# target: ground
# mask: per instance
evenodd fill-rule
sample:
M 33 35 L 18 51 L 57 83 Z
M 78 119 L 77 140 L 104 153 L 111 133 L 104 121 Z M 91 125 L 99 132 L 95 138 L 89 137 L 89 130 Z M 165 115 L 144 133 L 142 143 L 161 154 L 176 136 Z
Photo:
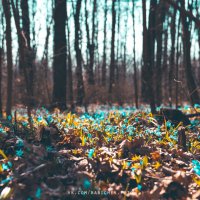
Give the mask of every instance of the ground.
M 0 153 L 1 157 L 0 174 L 1 179 L 0 188 L 0 199 L 14 199 L 27 200 L 40 199 L 44 200 L 59 199 L 159 199 L 200 199 L 200 136 L 199 132 L 200 126 L 200 122 L 198 118 L 192 118 L 190 125 L 184 127 L 182 123 L 176 124 L 171 121 L 165 120 L 161 122 L 145 108 L 138 110 L 132 107 L 114 107 L 110 108 L 103 106 L 98 106 L 89 111 L 89 113 L 85 113 L 80 110 L 75 114 L 59 111 L 57 108 L 53 113 L 43 108 L 32 111 L 32 123 L 29 121 L 25 111 L 17 110 L 13 116 L 1 121 L 0 136 Z M 193 113 L 194 109 L 186 105 L 182 110 L 185 113 Z M 195 111 L 200 111 L 199 105 L 196 105 Z

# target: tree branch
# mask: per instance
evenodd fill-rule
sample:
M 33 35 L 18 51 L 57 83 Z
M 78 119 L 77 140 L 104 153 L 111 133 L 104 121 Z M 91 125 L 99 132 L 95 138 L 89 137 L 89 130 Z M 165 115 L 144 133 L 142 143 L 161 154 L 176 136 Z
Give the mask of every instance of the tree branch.
M 174 7 L 175 9 L 180 10 L 178 11 L 182 14 L 180 15 L 183 15 L 189 18 L 193 21 L 195 22 L 196 26 L 200 28 L 200 20 L 195 16 L 194 16 L 192 12 L 186 10 L 180 6 L 175 2 L 172 0 L 167 0 L 167 3 Z

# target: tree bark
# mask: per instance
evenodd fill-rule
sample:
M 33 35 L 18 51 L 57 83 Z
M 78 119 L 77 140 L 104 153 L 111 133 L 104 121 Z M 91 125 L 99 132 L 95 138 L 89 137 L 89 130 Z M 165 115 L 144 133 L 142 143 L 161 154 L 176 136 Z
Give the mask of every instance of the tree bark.
M 13 69 L 12 52 L 12 45 L 11 28 L 11 17 L 10 4 L 9 0 L 2 0 L 3 7 L 6 21 L 6 38 L 7 56 L 7 92 L 6 109 L 6 115 L 9 116 L 11 115 L 12 103 L 12 94 L 13 86 L 12 88 L 13 78 Z
M 66 83 L 67 85 L 66 78 L 66 49 L 66 29 L 65 25 L 66 19 L 66 1 L 64 0 L 55 0 L 54 19 L 54 50 L 53 71 L 53 104 L 57 106 L 62 109 L 66 109 Z
M 190 100 L 191 104 L 194 105 L 195 103 L 199 103 L 200 100 L 198 92 L 197 87 L 193 74 L 191 60 L 191 51 L 190 53 L 191 47 L 191 43 L 190 39 L 191 39 L 190 35 L 189 26 L 190 21 L 188 21 L 186 16 L 185 15 L 181 13 L 182 26 L 183 30 L 183 34 L 182 38 L 183 42 L 184 63 L 185 70 L 187 82 L 188 90 L 189 90 Z M 185 0 L 180 1 L 182 9 L 183 8 L 185 8 Z
M 169 83 L 168 81 L 169 85 L 169 106 L 172 107 L 172 106 L 173 98 L 172 100 L 173 95 L 172 91 L 173 91 L 172 85 L 173 81 L 174 67 L 175 63 L 174 61 L 175 47 L 175 43 L 176 27 L 176 15 L 177 11 L 175 8 L 174 10 L 171 21 L 171 29 L 170 27 L 171 33 L 171 48 L 170 59 L 169 76 Z
M 73 111 L 74 111 L 74 102 L 73 87 L 73 81 L 72 66 L 71 51 L 70 36 L 69 20 L 68 14 L 66 15 L 67 17 L 67 34 L 68 38 L 67 36 L 68 56 L 68 66 L 67 64 L 68 68 L 68 73 L 67 71 L 68 77 L 68 93 L 70 106 L 70 110 Z
M 161 105 L 162 101 L 162 64 L 161 66 L 162 61 L 163 45 L 162 39 L 163 33 L 163 23 L 165 19 L 166 7 L 165 2 L 162 0 L 160 0 L 158 7 L 157 21 L 156 34 L 157 46 L 156 63 L 155 75 L 156 79 L 155 84 L 155 95 L 156 105 L 159 106 Z
M 2 71 L 3 57 L 3 49 L 4 48 L 0 47 L 0 119 L 2 116 Z
M 103 48 L 103 56 L 102 71 L 102 85 L 105 86 L 106 84 L 106 59 L 107 59 L 106 55 L 107 39 L 106 34 L 107 36 L 107 11 L 108 13 L 107 4 L 107 0 L 105 0 L 104 6 L 105 4 L 104 13 L 104 33 Z
M 81 6 L 82 0 L 77 0 L 75 17 L 75 48 L 76 56 L 77 66 L 76 70 L 77 82 L 77 97 L 76 101 L 77 105 L 81 105 L 80 106 L 84 104 L 84 98 L 85 94 L 84 90 L 84 86 L 82 72 L 82 55 L 80 45 L 80 21 L 79 21 Z
M 150 3 L 149 21 L 149 25 L 148 30 L 147 32 L 146 23 L 146 2 L 143 0 L 143 37 L 145 37 L 143 40 L 143 57 L 144 67 L 145 71 L 142 72 L 146 74 L 143 74 L 143 78 L 145 78 L 145 82 L 146 98 L 147 98 L 151 108 L 151 112 L 154 113 L 155 113 L 156 110 L 155 105 L 154 93 L 153 84 L 153 78 L 154 72 L 153 74 L 154 67 L 154 63 L 155 39 L 155 27 L 156 19 L 155 21 L 156 13 L 156 9 L 157 1 L 155 0 L 151 0 Z
M 133 65 L 134 73 L 133 77 L 134 81 L 134 85 L 135 99 L 135 105 L 138 110 L 139 105 L 138 104 L 138 84 L 137 75 L 138 77 L 136 62 L 136 48 L 135 33 L 135 13 L 134 15 L 135 9 L 134 4 L 134 0 L 132 2 L 132 10 L 133 26 Z
M 113 88 L 115 81 L 115 31 L 116 19 L 116 15 L 115 6 L 116 0 L 113 0 L 112 3 L 112 28 L 111 45 L 111 54 L 110 71 L 110 76 L 109 89 L 109 93 L 111 94 L 113 90 Z
M 87 0 L 85 0 L 85 23 L 86 27 L 87 41 L 87 47 L 89 54 L 90 59 L 89 60 L 89 66 L 87 66 L 88 82 L 89 85 L 94 85 L 95 81 L 94 80 L 94 53 L 95 45 L 94 41 L 95 29 L 95 18 L 96 12 L 97 2 L 98 1 L 94 0 L 93 6 L 92 21 L 92 36 L 90 37 L 89 27 L 88 22 L 88 17 L 87 4 Z
M 142 100 L 145 104 L 147 101 L 147 97 L 148 99 L 147 92 L 147 64 L 146 66 L 147 58 L 147 47 L 146 49 L 147 41 L 147 30 L 146 13 L 146 1 L 144 0 L 142 0 L 142 7 L 143 23 L 143 53 L 142 58 L 143 62 L 141 72 L 142 70 L 141 79 L 142 79 L 141 82 L 141 90 Z

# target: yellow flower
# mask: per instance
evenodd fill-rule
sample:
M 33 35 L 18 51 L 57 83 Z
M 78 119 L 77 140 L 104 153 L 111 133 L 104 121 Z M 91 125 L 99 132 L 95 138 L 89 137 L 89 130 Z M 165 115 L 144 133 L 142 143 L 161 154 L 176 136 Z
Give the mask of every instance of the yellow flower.
M 161 165 L 157 160 L 156 163 L 153 165 L 152 165 L 156 170 L 161 167 Z

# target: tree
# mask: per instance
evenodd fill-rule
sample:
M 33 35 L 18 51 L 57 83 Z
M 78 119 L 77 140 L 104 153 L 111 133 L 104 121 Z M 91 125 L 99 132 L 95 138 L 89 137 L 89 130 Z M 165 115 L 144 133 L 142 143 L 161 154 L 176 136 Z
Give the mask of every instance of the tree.
M 190 38 L 191 40 L 189 27 L 190 21 L 189 19 L 188 21 L 186 15 L 181 12 L 181 18 L 183 30 L 182 41 L 183 39 L 183 51 L 185 72 L 186 74 L 187 84 L 189 92 L 191 104 L 193 105 L 200 102 L 200 100 L 196 84 L 193 74 L 191 60 L 191 45 Z M 182 9 L 183 8 L 185 8 L 185 0 L 181 0 L 183 1 L 180 1 Z
M 26 70 L 26 73 L 25 71 L 27 78 L 25 83 L 27 86 L 27 95 L 26 100 L 30 107 L 31 107 L 35 104 L 34 95 L 34 83 L 35 69 L 34 62 L 35 58 L 35 54 L 34 50 L 31 46 L 30 31 L 30 26 L 29 9 L 29 5 L 27 0 L 21 0 L 22 21 L 22 25 L 24 41 L 24 55 L 20 55 L 25 57 L 20 59 L 23 60 L 23 64 L 21 61 L 20 64 L 22 64 L 22 68 Z
M 64 0 L 55 0 L 54 19 L 54 49 L 53 70 L 53 104 L 57 106 L 62 109 L 66 109 L 66 83 L 67 85 L 66 78 L 66 49 L 66 29 L 65 25 L 66 19 L 66 1 Z
M 161 0 L 160 1 L 158 5 L 158 12 L 157 16 L 156 36 L 157 46 L 156 61 L 155 78 L 156 76 L 155 89 L 155 95 L 156 105 L 159 106 L 161 105 L 162 101 L 162 57 L 163 49 L 162 51 L 163 43 L 162 39 L 163 33 L 163 24 L 165 19 L 166 9 L 165 1 Z
M 71 49 L 70 38 L 70 34 L 69 21 L 68 12 L 67 14 L 67 41 L 67 47 L 68 47 L 67 51 L 68 53 L 67 58 L 68 62 L 67 66 L 68 82 L 67 81 L 68 85 L 68 92 L 70 107 L 71 111 L 75 110 L 74 109 L 74 103 L 73 86 L 73 81 L 72 66 Z
M 12 92 L 13 86 L 12 88 L 13 78 L 13 70 L 12 45 L 11 28 L 11 17 L 10 4 L 9 0 L 2 0 L 3 7 L 6 21 L 6 38 L 7 56 L 7 95 L 6 112 L 7 116 L 11 115 L 12 103 Z
M 102 85 L 105 86 L 106 84 L 106 57 L 107 59 L 106 55 L 106 51 L 107 37 L 106 38 L 107 32 L 107 14 L 108 10 L 107 5 L 107 0 L 105 0 L 104 6 L 105 4 L 104 11 L 104 31 L 103 35 L 104 33 L 103 48 L 103 55 L 102 70 Z
M 133 63 L 134 75 L 133 80 L 134 78 L 134 84 L 135 100 L 135 105 L 137 109 L 139 107 L 138 102 L 138 84 L 137 75 L 138 77 L 136 62 L 136 43 L 135 39 L 136 41 L 135 36 L 135 16 L 134 12 L 135 12 L 134 0 L 132 0 L 132 10 L 133 26 Z
M 111 54 L 110 69 L 110 76 L 109 89 L 109 93 L 112 93 L 113 88 L 114 84 L 115 80 L 114 82 L 115 76 L 115 31 L 116 19 L 116 15 L 115 6 L 116 0 L 113 0 L 112 3 L 112 29 L 111 44 Z
M 88 17 L 87 4 L 87 0 L 85 0 L 85 22 L 86 26 L 87 40 L 87 48 L 89 52 L 89 56 L 90 58 L 89 62 L 89 66 L 87 66 L 88 79 L 88 83 L 91 85 L 94 85 L 95 81 L 94 80 L 94 58 L 95 42 L 94 43 L 95 37 L 95 28 L 96 30 L 95 22 L 95 18 L 97 6 L 97 2 L 98 1 L 94 0 L 93 6 L 92 21 L 92 35 L 90 38 L 90 31 L 88 23 Z
M 143 9 L 143 56 L 143 65 L 144 63 L 143 69 L 144 67 L 143 76 L 144 80 L 143 84 L 145 84 L 145 88 L 141 88 L 146 91 L 145 97 L 147 98 L 151 108 L 152 113 L 155 113 L 155 103 L 153 85 L 153 75 L 154 63 L 155 39 L 155 21 L 157 0 L 151 0 L 150 3 L 149 21 L 149 25 L 147 30 L 146 23 L 146 1 L 144 0 L 142 1 Z
M 2 117 L 2 72 L 3 58 L 3 49 L 4 48 L 0 47 L 0 117 Z
M 175 8 L 172 15 L 171 24 L 171 29 L 170 27 L 171 33 L 171 46 L 170 61 L 169 78 L 169 106 L 172 107 L 172 101 L 173 103 L 172 99 L 173 95 L 172 94 L 172 84 L 174 71 L 175 67 L 174 68 L 175 62 L 175 44 L 176 28 L 176 15 L 177 11 Z
M 75 45 L 76 59 L 77 65 L 76 69 L 77 83 L 77 97 L 76 101 L 77 105 L 83 105 L 84 103 L 84 98 L 85 94 L 84 90 L 84 86 L 82 72 L 82 55 L 80 45 L 80 21 L 79 21 L 81 6 L 82 0 L 77 0 L 76 8 L 76 12 L 74 17 L 75 23 Z

